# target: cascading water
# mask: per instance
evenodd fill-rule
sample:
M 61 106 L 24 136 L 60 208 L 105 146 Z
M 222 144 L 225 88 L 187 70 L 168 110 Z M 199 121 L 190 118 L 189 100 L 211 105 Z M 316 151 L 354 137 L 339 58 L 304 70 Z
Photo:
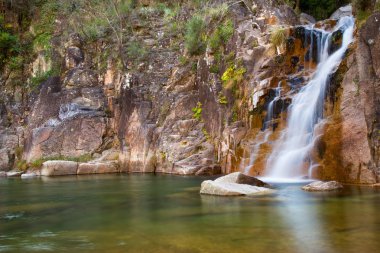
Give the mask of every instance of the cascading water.
M 344 55 L 349 45 L 353 40 L 354 21 L 353 17 L 342 17 L 332 32 L 319 31 L 320 36 L 317 36 L 317 41 L 311 41 L 317 45 L 318 54 L 317 57 L 319 63 L 315 72 L 311 80 L 305 86 L 300 89 L 299 93 L 294 96 L 292 103 L 288 109 L 288 121 L 286 129 L 282 132 L 280 137 L 274 145 L 274 148 L 267 161 L 265 176 L 269 178 L 283 180 L 289 179 L 302 178 L 308 175 L 305 171 L 304 165 L 309 161 L 309 169 L 313 166 L 310 162 L 309 153 L 312 146 L 315 126 L 323 117 L 323 111 L 326 87 L 328 83 L 330 74 L 335 71 Z M 339 30 L 344 31 L 341 47 L 329 56 L 329 48 L 333 32 Z M 309 58 L 312 54 L 313 45 L 311 45 Z M 311 30 L 315 28 L 310 27 Z

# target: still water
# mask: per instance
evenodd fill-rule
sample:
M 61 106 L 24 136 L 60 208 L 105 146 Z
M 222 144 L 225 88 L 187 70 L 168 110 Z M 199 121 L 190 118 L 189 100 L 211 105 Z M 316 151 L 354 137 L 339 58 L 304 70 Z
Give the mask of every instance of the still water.
M 257 253 L 296 252 L 361 252 L 380 252 L 380 190 L 367 187 L 346 187 L 343 191 L 332 193 L 315 193 L 303 192 L 297 184 L 277 184 L 277 193 L 268 196 L 252 197 L 227 197 L 199 196 L 200 182 L 206 178 L 143 174 L 126 174 L 124 175 L 111 175 L 64 177 L 22 180 L 18 179 L 0 179 L 0 252 L 162 252 L 168 253 L 213 252 L 218 253 L 253 252 Z

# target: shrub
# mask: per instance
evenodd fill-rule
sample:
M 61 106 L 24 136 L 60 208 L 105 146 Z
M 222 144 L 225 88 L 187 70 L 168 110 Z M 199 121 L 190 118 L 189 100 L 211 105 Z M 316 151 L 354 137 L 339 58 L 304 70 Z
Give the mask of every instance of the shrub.
M 198 119 L 196 120 L 201 120 L 202 112 L 202 103 L 200 102 L 198 102 L 196 107 L 192 108 L 193 116 L 193 118 Z
M 210 73 L 215 73 L 215 74 L 219 73 L 219 69 L 220 70 L 218 65 L 214 64 L 215 65 L 211 65 L 209 69 Z
M 212 34 L 209 39 L 209 46 L 212 51 L 217 51 L 222 44 L 226 44 L 230 39 L 234 33 L 234 29 L 233 24 L 231 20 L 227 20 L 226 22 L 218 26 L 217 28 Z
M 231 81 L 237 82 L 242 80 L 243 78 L 243 76 L 246 71 L 247 70 L 243 67 L 237 68 L 234 66 L 230 66 L 230 67 L 226 69 L 221 78 L 221 79 L 224 83 L 225 84 Z
M 35 168 L 37 169 L 42 167 L 43 162 L 45 162 L 45 160 L 41 158 L 36 160 L 35 160 L 29 164 L 30 169 L 31 168 Z
M 218 98 L 218 102 L 223 105 L 228 104 L 228 102 L 226 96 L 221 93 L 219 93 Z
M 20 160 L 16 162 L 16 168 L 21 171 L 26 171 L 28 167 L 28 165 L 26 161 L 27 160 Z
M 146 49 L 142 46 L 141 47 L 141 43 L 137 42 L 131 42 L 127 47 L 127 55 L 132 59 L 141 59 L 145 57 L 147 53 Z
M 40 72 L 35 76 L 30 79 L 31 87 L 34 88 L 40 84 L 44 82 L 49 78 L 55 75 L 58 75 L 58 70 L 54 70 L 52 69 L 45 72 Z
M 203 37 L 204 37 L 204 33 L 205 27 L 203 19 L 197 16 L 193 16 L 188 22 L 186 26 L 185 42 L 185 46 L 187 50 L 190 55 L 198 55 L 202 53 L 203 53 L 205 47 Z
M 212 7 L 210 7 L 205 10 L 206 15 L 210 17 L 213 20 L 222 19 L 228 12 L 228 8 L 229 8 L 227 3 L 225 3 Z
M 278 47 L 282 46 L 285 42 L 287 37 L 285 29 L 281 28 L 276 28 L 278 29 L 272 30 L 270 37 L 270 41 L 273 46 Z

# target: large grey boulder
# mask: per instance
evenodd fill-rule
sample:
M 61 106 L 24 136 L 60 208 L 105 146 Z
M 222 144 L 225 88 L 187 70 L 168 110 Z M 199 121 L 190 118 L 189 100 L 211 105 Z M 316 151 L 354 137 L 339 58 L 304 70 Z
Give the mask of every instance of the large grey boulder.
M 203 182 L 202 181 L 200 193 L 203 194 L 213 195 L 226 196 L 253 195 L 258 195 L 271 193 L 274 191 L 268 188 L 249 185 L 247 184 L 240 184 L 236 182 L 238 182 L 238 178 L 241 173 L 240 172 L 236 172 L 219 178 L 213 181 L 211 180 L 207 180 Z
M 320 181 L 316 181 L 302 187 L 303 190 L 308 191 L 330 191 L 340 189 L 344 187 L 339 183 L 335 181 L 330 181 L 326 182 Z
M 315 24 L 316 22 L 315 18 L 310 15 L 309 15 L 305 13 L 301 13 L 299 19 L 301 24 L 304 25 Z
M 341 7 L 334 12 L 330 17 L 330 19 L 340 19 L 342 17 L 347 16 L 351 16 L 352 14 L 352 5 L 350 4 L 342 7 Z
M 41 171 L 41 176 L 54 176 L 71 175 L 75 175 L 77 174 L 78 164 L 77 162 L 69 161 L 64 161 L 58 160 L 56 161 L 47 161 L 43 163 Z

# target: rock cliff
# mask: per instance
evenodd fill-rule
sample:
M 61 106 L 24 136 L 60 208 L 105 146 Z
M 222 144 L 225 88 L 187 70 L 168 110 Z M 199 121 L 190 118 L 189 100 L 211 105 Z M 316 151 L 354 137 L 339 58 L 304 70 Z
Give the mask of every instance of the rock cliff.
M 153 172 L 207 175 L 245 170 L 252 175 L 261 175 L 265 167 L 266 159 L 272 148 L 270 143 L 277 138 L 286 124 L 287 107 L 291 104 L 292 94 L 309 80 L 315 70 L 317 55 L 309 54 L 312 36 L 301 24 L 316 22 L 313 18 L 305 14 L 299 16 L 289 7 L 278 1 L 212 1 L 207 5 L 194 5 L 188 0 L 175 5 L 161 1 L 137 1 L 128 17 L 128 27 L 132 32 L 125 37 L 125 47 L 118 46 L 122 36 L 108 28 L 99 38 L 91 39 L 73 24 L 74 16 L 57 15 L 49 42 L 50 58 L 46 57 L 47 48 L 35 47 L 30 62 L 24 70 L 25 82 L 29 83 L 58 64 L 60 71 L 52 72 L 32 88 L 13 84 L 7 67 L 3 69 L 0 92 L 0 170 L 22 169 L 52 171 L 43 162 L 49 160 L 72 160 L 78 174 L 78 165 L 82 174 L 93 171 L 116 172 Z M 325 121 L 319 125 L 321 136 L 310 155 L 319 165 L 313 177 L 352 183 L 379 183 L 380 83 L 380 39 L 379 30 L 380 14 L 376 11 L 356 32 L 356 39 L 331 79 L 330 89 L 326 96 Z M 186 25 L 194 14 L 202 17 L 205 26 L 199 36 L 203 49 L 193 56 L 186 45 Z M 330 30 L 337 20 L 318 21 L 315 26 Z M 279 86 L 284 93 L 274 104 L 271 113 L 268 108 Z M 331 50 L 340 43 L 338 32 Z M 269 137 L 264 135 L 267 128 L 275 130 Z M 248 167 L 253 154 L 256 166 Z M 9 10 L 10 23 L 16 18 Z M 35 21 L 31 21 L 29 30 L 33 30 Z M 278 43 L 274 39 L 275 34 L 281 39 Z

